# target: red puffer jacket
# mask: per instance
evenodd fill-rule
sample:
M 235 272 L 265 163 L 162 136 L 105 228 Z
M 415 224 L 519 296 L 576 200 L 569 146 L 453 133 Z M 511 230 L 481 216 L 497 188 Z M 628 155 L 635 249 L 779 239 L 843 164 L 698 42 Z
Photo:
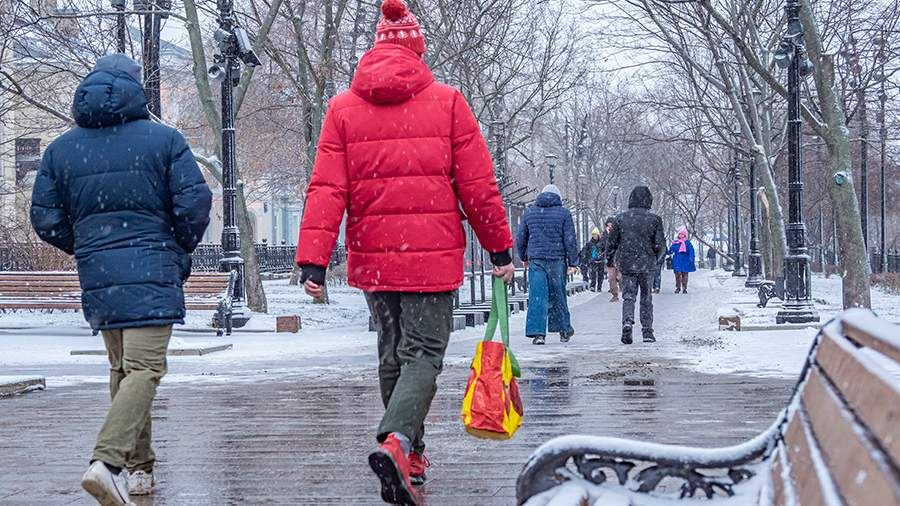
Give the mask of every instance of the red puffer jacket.
M 462 284 L 466 240 L 461 223 L 464 211 L 484 248 L 493 253 L 504 252 L 513 246 L 511 235 L 493 171 L 490 154 L 467 102 L 458 90 L 436 82 L 429 68 L 414 52 L 398 45 L 382 44 L 368 52 L 360 62 L 350 90 L 335 97 L 328 106 L 306 202 L 296 260 L 299 265 L 327 266 L 346 210 L 346 236 L 349 284 L 365 291 L 437 292 L 454 290 Z

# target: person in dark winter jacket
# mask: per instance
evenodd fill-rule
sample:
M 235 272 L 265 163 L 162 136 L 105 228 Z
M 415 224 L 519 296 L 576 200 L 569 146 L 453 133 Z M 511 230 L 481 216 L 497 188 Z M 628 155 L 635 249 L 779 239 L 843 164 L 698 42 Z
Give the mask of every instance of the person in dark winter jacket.
M 602 291 L 602 285 L 604 276 L 606 260 L 605 251 L 605 240 L 602 236 L 598 228 L 594 228 L 591 235 L 591 239 L 586 243 L 581 252 L 580 259 L 582 267 L 585 271 L 586 280 L 591 291 L 597 292 Z
M 566 342 L 574 335 L 566 298 L 566 267 L 573 268 L 578 265 L 578 250 L 573 218 L 570 212 L 563 206 L 559 189 L 551 184 L 544 188 L 534 204 L 527 209 L 518 232 L 516 243 L 521 258 L 528 264 L 529 302 L 526 323 L 526 336 L 531 337 L 534 344 L 544 344 L 547 331 L 559 332 L 561 341 Z
M 688 231 L 684 226 L 678 230 L 676 239 L 669 248 L 668 252 L 673 258 L 673 269 L 675 273 L 676 283 L 676 288 L 675 293 L 687 293 L 689 273 L 696 271 L 695 262 L 695 251 L 689 239 Z
M 652 194 L 646 186 L 637 186 L 632 191 L 629 200 L 629 209 L 616 217 L 607 244 L 607 257 L 617 265 L 622 277 L 623 302 L 622 339 L 623 344 L 631 344 L 635 305 L 639 290 L 641 298 L 640 315 L 644 342 L 656 342 L 653 331 L 652 282 L 658 262 L 666 253 L 666 244 L 661 217 L 649 211 L 652 205 Z
M 666 256 L 662 256 L 658 260 L 654 277 L 653 286 L 653 293 L 659 294 L 661 290 L 661 283 L 662 271 L 664 266 L 666 262 Z
M 112 404 L 94 449 L 91 466 L 83 477 L 83 487 L 97 498 L 106 497 L 114 504 L 127 504 L 130 488 L 134 494 L 150 493 L 155 458 L 151 446 L 150 408 L 159 382 L 166 372 L 166 353 L 173 323 L 184 323 L 185 309 L 183 286 L 191 272 L 191 254 L 202 237 L 209 222 L 211 193 L 183 136 L 173 128 L 150 121 L 140 77 L 141 66 L 121 53 L 101 58 L 75 91 L 72 110 L 77 126 L 57 138 L 46 149 L 34 185 L 30 221 L 40 238 L 65 252 L 75 255 L 82 293 L 83 312 L 92 329 L 102 332 L 111 364 Z M 131 471 L 128 480 L 122 468 Z
M 715 270 L 716 268 L 717 253 L 715 248 L 710 247 L 707 252 L 707 258 L 708 268 L 711 270 Z

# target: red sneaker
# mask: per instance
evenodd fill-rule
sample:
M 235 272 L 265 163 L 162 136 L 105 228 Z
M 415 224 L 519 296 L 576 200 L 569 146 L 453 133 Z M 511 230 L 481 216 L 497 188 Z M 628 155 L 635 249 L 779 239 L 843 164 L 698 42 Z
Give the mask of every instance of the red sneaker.
M 409 454 L 410 470 L 410 480 L 413 485 L 423 485 L 427 479 L 425 472 L 431 465 L 430 461 L 423 455 L 414 451 Z
M 399 441 L 391 433 L 379 448 L 369 455 L 369 465 L 381 481 L 381 497 L 387 503 L 408 506 L 417 506 L 418 499 L 410 481 L 410 462 L 403 450 Z

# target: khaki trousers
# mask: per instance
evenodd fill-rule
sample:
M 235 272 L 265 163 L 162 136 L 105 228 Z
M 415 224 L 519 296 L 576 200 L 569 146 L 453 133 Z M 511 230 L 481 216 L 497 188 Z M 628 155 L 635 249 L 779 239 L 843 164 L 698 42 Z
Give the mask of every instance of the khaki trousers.
M 170 326 L 110 330 L 102 331 L 110 364 L 110 391 L 112 402 L 105 421 L 99 434 L 92 459 L 133 471 L 139 470 L 151 472 L 155 461 L 155 455 L 151 447 L 151 408 L 160 380 L 167 372 L 166 354 L 172 330 Z

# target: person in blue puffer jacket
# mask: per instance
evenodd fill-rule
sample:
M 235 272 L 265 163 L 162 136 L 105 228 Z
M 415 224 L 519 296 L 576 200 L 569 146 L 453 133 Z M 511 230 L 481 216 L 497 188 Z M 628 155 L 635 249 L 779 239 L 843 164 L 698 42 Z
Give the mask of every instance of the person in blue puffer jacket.
M 547 331 L 560 333 L 561 342 L 567 342 L 574 334 L 566 299 L 566 282 L 567 268 L 570 273 L 579 264 L 579 255 L 573 218 L 570 212 L 563 206 L 560 191 L 555 185 L 550 184 L 544 188 L 534 204 L 527 209 L 517 235 L 516 243 L 520 257 L 526 264 L 528 272 L 529 300 L 525 335 L 533 339 L 533 344 L 544 345 Z
M 668 250 L 668 254 L 673 256 L 673 268 L 676 280 L 676 286 L 675 293 L 688 293 L 688 287 L 689 273 L 696 271 L 695 260 L 695 251 L 693 245 L 689 239 L 689 235 L 686 227 L 681 227 L 677 232 L 677 237 Z
M 33 227 L 41 239 L 75 257 L 82 291 L 82 310 L 92 329 L 102 332 L 110 361 L 112 404 L 94 449 L 91 464 L 82 481 L 83 487 L 103 504 L 128 504 L 129 494 L 147 494 L 152 487 L 155 457 L 150 444 L 150 411 L 158 383 L 167 370 L 166 354 L 173 323 L 184 323 L 185 309 L 183 286 L 191 273 L 191 255 L 208 226 L 211 203 L 210 191 L 183 136 L 176 129 L 151 121 L 140 77 L 142 67 L 122 53 L 102 57 L 76 90 L 71 111 L 77 125 L 53 141 L 46 149 L 34 184 L 30 214 Z

